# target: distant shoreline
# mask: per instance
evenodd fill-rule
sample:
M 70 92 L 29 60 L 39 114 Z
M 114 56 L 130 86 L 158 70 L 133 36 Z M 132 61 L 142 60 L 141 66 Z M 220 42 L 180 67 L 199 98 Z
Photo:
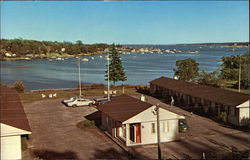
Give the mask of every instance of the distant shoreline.
M 239 43 L 202 43 L 186 44 L 166 45 L 153 45 L 147 44 L 149 45 L 139 44 L 131 44 L 125 45 L 119 48 L 118 47 L 118 52 L 121 53 L 125 54 L 136 53 L 148 53 L 146 52 L 153 53 L 171 53 L 176 54 L 186 52 L 194 54 L 200 52 L 197 50 L 182 51 L 180 50 L 172 49 L 163 50 L 158 47 L 161 46 L 199 46 L 199 45 L 212 47 L 218 45 L 222 47 L 229 48 L 242 48 L 249 47 L 249 43 L 247 42 L 241 42 Z M 53 52 L 45 54 L 28 54 L 20 56 L 17 56 L 14 52 L 14 54 L 10 52 L 5 52 L 5 54 L 1 54 L 0 61 L 10 61 L 23 60 L 44 59 L 50 59 L 61 60 L 67 58 L 77 58 L 82 56 L 97 55 L 107 54 L 106 50 L 103 51 L 92 52 L 76 54 L 74 55 L 66 53 L 58 52 Z M 154 48 L 149 47 L 149 46 L 153 46 Z

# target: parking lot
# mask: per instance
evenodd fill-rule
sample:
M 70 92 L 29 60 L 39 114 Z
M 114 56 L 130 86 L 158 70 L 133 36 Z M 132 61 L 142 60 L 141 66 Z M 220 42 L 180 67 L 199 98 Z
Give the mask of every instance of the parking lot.
M 168 105 L 155 98 L 147 96 L 147 101 L 152 104 L 158 104 L 162 107 L 171 111 L 185 116 L 188 124 L 190 128 L 187 133 L 180 133 L 180 138 L 178 141 L 165 143 L 161 143 L 162 158 L 181 159 L 187 159 L 191 158 L 196 159 L 201 159 L 205 152 L 205 156 L 221 158 L 219 157 L 226 155 L 224 154 L 231 155 L 232 147 L 236 147 L 240 151 L 244 151 L 249 150 L 249 132 L 245 132 L 225 127 L 220 124 L 213 121 L 207 118 L 196 115 L 177 107 Z M 136 156 L 148 159 L 157 159 L 157 145 L 145 145 L 143 146 L 138 146 L 130 148 L 132 153 Z
M 120 159 L 129 157 L 123 149 L 122 149 L 102 132 L 98 129 L 80 129 L 76 127 L 76 124 L 97 111 L 94 107 L 83 107 L 69 108 L 64 106 L 61 102 L 62 99 L 55 99 L 53 100 L 45 100 L 29 103 L 24 103 L 24 108 L 28 118 L 32 131 L 29 142 L 28 150 L 24 152 L 24 159 L 28 159 L 31 157 L 38 157 L 46 159 L 81 159 L 116 158 Z M 147 97 L 148 102 L 155 104 L 159 103 L 161 107 L 185 116 L 190 128 L 189 132 L 180 134 L 180 139 L 177 141 L 165 143 L 161 143 L 162 154 L 162 158 L 183 158 L 193 158 L 198 159 L 202 158 L 202 154 L 209 155 L 218 153 L 220 154 L 230 152 L 233 146 L 240 150 L 245 150 L 249 149 L 249 133 L 224 127 L 217 123 L 211 120 L 188 112 L 176 107 L 167 105 L 152 97 Z M 157 159 L 157 145 L 144 145 L 142 146 L 129 147 L 130 151 L 133 156 L 138 158 Z
M 83 107 L 69 108 L 64 106 L 61 102 L 62 99 L 56 99 L 54 100 L 46 100 L 29 103 L 24 103 L 23 105 L 32 130 L 29 141 L 28 150 L 23 153 L 23 159 L 29 159 L 32 157 L 39 157 L 45 159 L 87 159 L 110 158 L 126 158 L 127 154 L 112 141 L 102 132 L 98 129 L 80 129 L 75 126 L 80 121 L 84 120 L 86 115 L 89 115 L 97 110 L 93 107 Z

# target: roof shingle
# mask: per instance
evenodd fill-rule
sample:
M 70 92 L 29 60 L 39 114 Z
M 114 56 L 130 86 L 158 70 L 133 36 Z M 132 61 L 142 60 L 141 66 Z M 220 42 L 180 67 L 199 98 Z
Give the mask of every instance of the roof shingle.
M 218 88 L 202 85 L 188 82 L 181 80 L 177 80 L 165 77 L 161 77 L 154 80 L 150 81 L 150 84 L 152 84 L 167 88 L 181 93 L 195 97 L 196 97 L 209 100 L 215 102 L 231 106 L 236 106 L 245 102 L 249 99 L 249 95 L 241 93 L 235 92 L 230 91 Z
M 8 87 L 1 86 L 0 95 L 0 122 L 7 125 L 28 131 L 31 131 L 28 120 L 25 113 L 21 102 L 18 94 L 14 89 L 6 88 Z
M 122 95 L 115 97 L 110 101 L 104 104 L 99 106 L 98 109 L 103 112 L 109 116 L 113 119 L 119 122 L 123 122 L 152 106 L 152 104 L 147 103 L 140 100 L 127 95 Z

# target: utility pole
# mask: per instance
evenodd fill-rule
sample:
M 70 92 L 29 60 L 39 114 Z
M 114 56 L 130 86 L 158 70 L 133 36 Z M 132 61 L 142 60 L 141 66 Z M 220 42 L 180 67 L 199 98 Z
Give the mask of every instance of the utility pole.
M 160 125 L 159 110 L 159 104 L 156 105 L 156 110 L 157 114 L 156 112 L 157 118 L 157 136 L 158 150 L 158 160 L 161 160 L 161 153 L 160 138 Z
M 79 57 L 77 62 L 78 68 L 78 73 L 79 87 L 79 96 L 81 96 L 81 83 L 80 70 L 80 59 Z
M 110 90 L 109 77 L 109 54 L 108 52 L 107 58 L 107 62 L 108 70 L 107 68 L 108 72 L 108 101 L 110 101 Z
M 241 54 L 240 56 L 240 60 L 239 64 L 240 62 L 239 67 L 239 79 L 238 90 L 240 93 L 240 88 L 241 82 L 240 84 L 241 78 Z

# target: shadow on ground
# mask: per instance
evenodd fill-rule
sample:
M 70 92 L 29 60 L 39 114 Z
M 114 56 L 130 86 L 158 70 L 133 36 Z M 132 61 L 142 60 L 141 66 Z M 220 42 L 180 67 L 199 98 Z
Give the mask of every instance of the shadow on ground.
M 84 117 L 87 119 L 91 121 L 94 121 L 96 126 L 99 127 L 101 126 L 101 111 L 97 111 L 95 112 L 90 114 Z
M 120 152 L 112 148 L 106 150 L 96 149 L 93 155 L 92 159 L 129 159 L 129 155 L 124 151 L 123 150 L 121 151 Z
M 238 141 L 243 142 L 241 143 L 248 141 L 249 136 L 248 138 L 240 137 L 239 135 L 235 134 L 227 134 L 223 132 L 218 130 L 212 129 L 213 131 L 224 136 L 225 137 L 227 137 L 231 139 L 236 139 Z M 245 132 L 248 133 L 250 132 Z
M 58 151 L 48 150 L 33 150 L 32 152 L 35 157 L 38 157 L 44 159 L 78 159 L 78 157 L 75 152 L 71 151 L 57 152 Z

